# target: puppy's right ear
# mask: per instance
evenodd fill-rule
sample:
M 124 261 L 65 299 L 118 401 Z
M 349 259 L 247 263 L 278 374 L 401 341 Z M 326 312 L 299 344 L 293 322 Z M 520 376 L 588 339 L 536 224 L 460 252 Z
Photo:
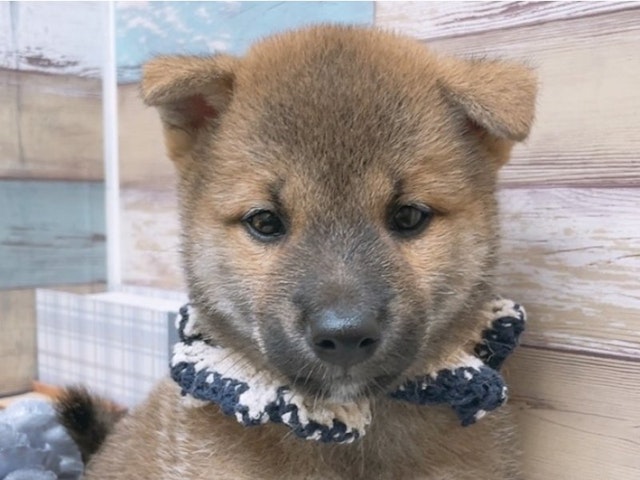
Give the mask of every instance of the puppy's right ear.
M 487 149 L 495 167 L 499 168 L 507 162 L 514 142 L 523 141 L 528 135 L 534 119 L 535 105 L 537 90 L 537 80 L 534 71 L 520 64 L 494 60 L 464 60 L 453 58 L 443 61 L 440 83 L 448 99 L 464 112 L 468 120 L 468 130 L 475 135 Z
M 210 57 L 178 56 L 164 56 L 153 59 L 144 65 L 141 86 L 141 94 L 146 105 L 157 107 L 163 124 L 166 148 L 171 159 L 178 164 L 185 161 L 189 156 L 199 134 L 212 125 L 216 125 L 220 115 L 225 111 L 233 95 L 234 83 L 234 71 L 239 61 L 236 57 L 217 55 Z

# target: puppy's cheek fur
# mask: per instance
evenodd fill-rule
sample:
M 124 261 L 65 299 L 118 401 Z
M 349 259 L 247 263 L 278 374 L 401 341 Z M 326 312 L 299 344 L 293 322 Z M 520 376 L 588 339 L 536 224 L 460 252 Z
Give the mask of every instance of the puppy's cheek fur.
M 314 356 L 307 346 L 304 337 L 301 333 L 288 331 L 286 327 L 286 319 L 267 314 L 271 321 L 259 322 L 260 340 L 263 347 L 265 356 L 271 365 L 278 371 L 293 382 L 299 381 L 308 382 L 312 373 L 319 374 L 325 373 L 323 367 Z
M 197 302 L 221 315 L 215 317 L 216 323 L 211 325 L 210 332 L 213 337 L 226 344 L 246 343 L 256 340 L 256 311 L 261 297 L 265 295 L 264 285 L 268 284 L 269 272 L 272 262 L 277 260 L 274 256 L 264 252 L 264 247 L 254 245 L 242 225 L 221 226 L 213 214 L 211 222 L 194 223 L 190 233 L 184 240 L 185 264 L 190 290 L 196 292 Z M 239 341 L 234 337 L 238 334 L 242 337 Z
M 411 267 L 416 282 L 414 286 L 415 294 L 422 297 L 426 305 L 424 334 L 421 340 L 422 350 L 421 354 L 424 361 L 431 360 L 433 356 L 446 356 L 447 342 L 439 338 L 439 332 L 445 328 L 449 331 L 451 321 L 465 306 L 465 298 L 468 304 L 473 304 L 472 294 L 491 282 L 495 260 L 497 238 L 495 232 L 496 215 L 493 203 L 489 201 L 475 204 L 463 211 L 436 219 L 422 238 L 401 245 L 400 249 L 405 264 Z M 475 328 L 474 317 L 458 319 L 455 331 L 466 333 Z M 450 348 L 454 348 L 453 341 Z

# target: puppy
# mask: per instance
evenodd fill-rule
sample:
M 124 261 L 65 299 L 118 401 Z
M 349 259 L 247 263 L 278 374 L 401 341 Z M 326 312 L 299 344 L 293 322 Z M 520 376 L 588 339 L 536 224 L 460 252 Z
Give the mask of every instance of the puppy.
M 251 368 L 286 379 L 296 394 L 313 402 L 348 404 L 366 399 L 372 418 L 367 433 L 348 445 L 297 439 L 286 426 L 272 422 L 246 428 L 216 404 L 187 402 L 172 379 L 161 382 L 145 403 L 118 422 L 87 466 L 86 479 L 408 479 L 438 480 L 519 479 L 518 454 L 508 407 L 501 408 L 469 428 L 461 427 L 451 410 L 443 406 L 421 406 L 392 399 L 387 395 L 401 380 L 442 363 L 483 328 L 477 311 L 491 294 L 497 246 L 496 173 L 508 159 L 513 143 L 527 138 L 534 115 L 536 81 L 529 68 L 499 61 L 470 61 L 436 56 L 414 40 L 367 28 L 320 26 L 274 36 L 255 45 L 244 57 L 160 57 L 145 65 L 141 89 L 144 102 L 157 108 L 162 119 L 167 150 L 178 172 L 184 270 L 193 310 L 197 313 L 202 336 L 239 355 Z

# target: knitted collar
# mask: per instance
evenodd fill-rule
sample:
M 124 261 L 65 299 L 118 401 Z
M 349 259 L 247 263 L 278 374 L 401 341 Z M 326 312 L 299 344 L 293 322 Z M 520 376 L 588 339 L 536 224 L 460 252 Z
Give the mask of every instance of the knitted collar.
M 181 388 L 186 404 L 195 408 L 213 402 L 227 415 L 234 416 L 241 425 L 253 426 L 271 422 L 286 424 L 299 437 L 324 442 L 349 443 L 364 435 L 371 418 L 369 401 L 366 397 L 349 404 L 311 403 L 289 385 L 286 379 L 271 371 L 256 368 L 239 353 L 203 340 L 194 310 L 187 305 L 180 309 L 180 317 L 176 320 L 180 341 L 174 346 L 171 364 L 171 375 Z M 506 358 L 516 346 L 525 326 L 526 314 L 521 306 L 509 300 L 497 297 L 485 304 L 481 313 L 486 320 L 486 327 L 472 348 L 460 350 L 449 363 L 436 370 L 408 380 L 397 389 L 387 394 L 395 399 L 421 405 L 450 404 L 464 427 L 470 425 L 490 411 L 502 405 L 507 399 L 507 387 L 498 370 Z

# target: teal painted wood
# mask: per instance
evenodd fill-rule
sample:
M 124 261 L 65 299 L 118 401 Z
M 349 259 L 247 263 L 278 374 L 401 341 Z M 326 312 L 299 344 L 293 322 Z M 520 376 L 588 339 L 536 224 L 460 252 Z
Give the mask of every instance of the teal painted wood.
M 276 32 L 318 23 L 335 23 L 369 25 L 374 22 L 374 2 L 318 2 L 244 2 L 232 1 L 210 2 L 170 2 L 118 2 L 116 13 L 116 32 L 117 46 L 116 51 L 119 81 L 124 83 L 138 81 L 140 76 L 140 65 L 154 55 L 171 53 L 176 54 L 210 54 L 218 52 L 241 54 L 256 40 Z
M 104 185 L 99 182 L 31 181 L 0 180 L 0 289 L 52 285 L 103 282 L 106 277 L 105 220 L 104 207 Z

